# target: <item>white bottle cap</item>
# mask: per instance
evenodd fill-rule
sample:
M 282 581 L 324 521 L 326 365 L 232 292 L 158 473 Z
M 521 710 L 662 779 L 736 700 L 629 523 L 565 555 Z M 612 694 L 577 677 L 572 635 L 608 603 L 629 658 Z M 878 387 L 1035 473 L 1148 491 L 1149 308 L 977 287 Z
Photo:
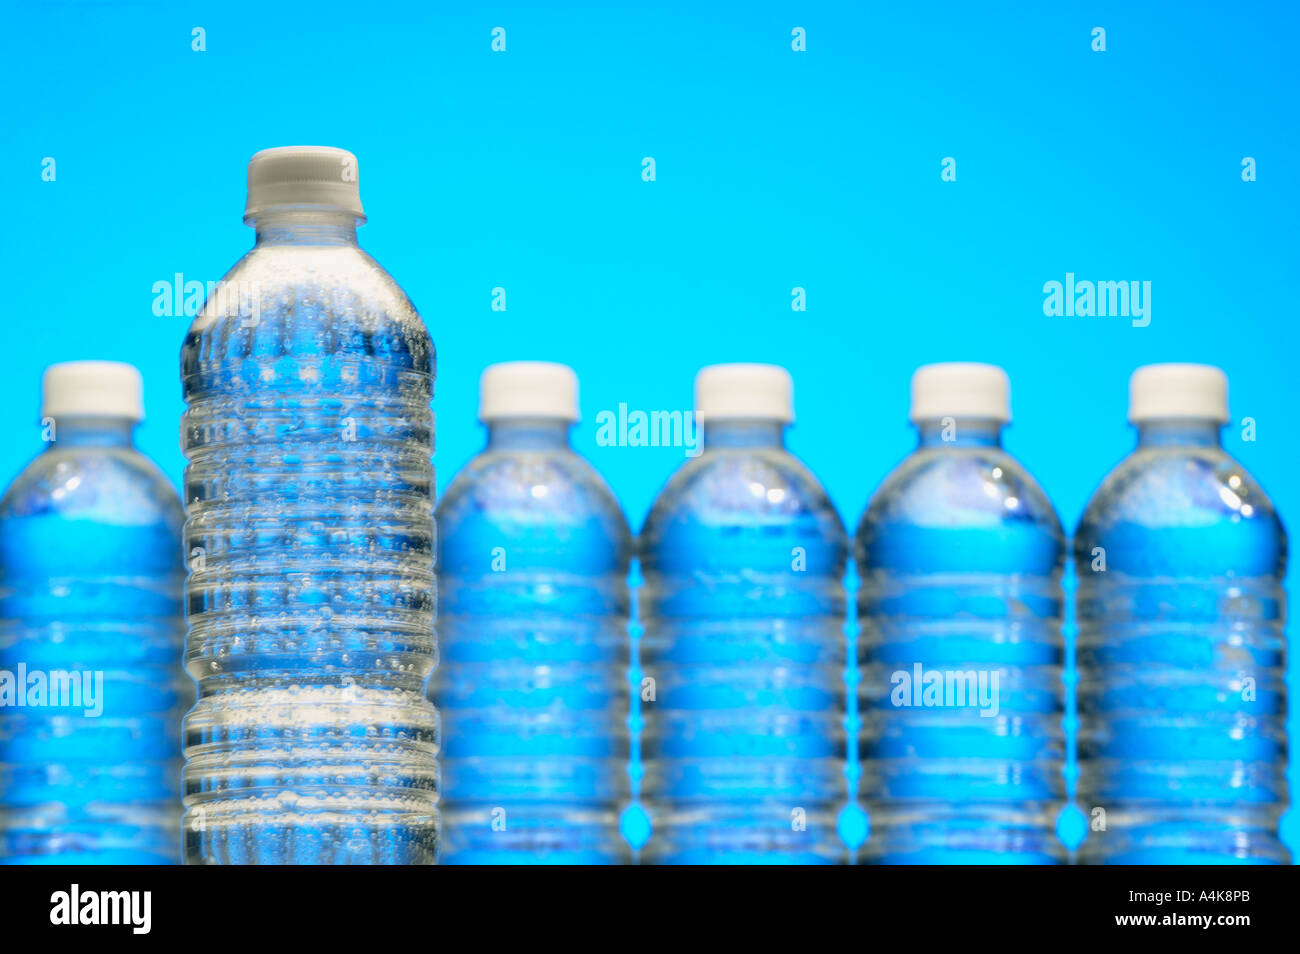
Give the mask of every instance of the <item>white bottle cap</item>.
M 789 372 L 782 367 L 764 364 L 736 363 L 707 366 L 698 372 L 694 381 L 696 414 L 701 421 L 724 420 L 770 420 L 789 424 L 794 422 L 792 391 L 794 387 Z
M 541 418 L 579 421 L 578 396 L 578 379 L 573 369 L 563 364 L 532 361 L 517 361 L 494 364 L 485 369 L 480 380 L 480 398 L 479 419 L 484 422 L 507 418 Z
M 1129 417 L 1131 423 L 1155 420 L 1200 419 L 1226 423 L 1230 420 L 1227 401 L 1227 377 L 1218 367 L 1197 364 L 1163 363 L 1140 367 L 1131 375 Z
M 42 382 L 42 416 L 56 418 L 82 416 L 127 418 L 136 422 L 144 420 L 141 373 L 134 367 L 125 363 L 105 361 L 71 361 L 52 365 L 45 370 Z
M 250 160 L 247 171 L 247 196 L 244 220 L 250 224 L 268 208 L 282 207 L 348 212 L 363 223 L 365 219 L 359 195 L 357 158 L 351 153 L 339 148 L 323 146 L 285 146 L 258 151 Z
M 912 376 L 910 420 L 914 423 L 946 417 L 989 420 L 1005 423 L 1011 420 L 1008 376 L 1002 368 L 987 363 L 950 362 L 925 365 L 917 369 Z

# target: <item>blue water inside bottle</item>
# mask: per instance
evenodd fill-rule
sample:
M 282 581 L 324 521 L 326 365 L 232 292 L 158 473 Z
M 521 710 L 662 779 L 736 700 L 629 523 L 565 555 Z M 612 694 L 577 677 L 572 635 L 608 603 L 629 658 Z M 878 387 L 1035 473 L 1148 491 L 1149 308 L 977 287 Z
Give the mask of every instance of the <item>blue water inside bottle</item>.
M 160 471 L 131 445 L 132 421 L 116 418 L 68 418 L 55 421 L 54 440 L 18 477 L 0 502 L 0 711 L 0 863 L 89 864 L 176 864 L 180 853 L 180 717 L 193 693 L 181 668 L 182 618 L 181 506 L 176 492 Z
M 643 797 L 655 828 L 642 857 L 655 863 L 829 863 L 845 860 L 835 826 L 846 795 L 844 719 L 844 573 L 848 548 L 840 518 L 812 473 L 783 447 L 783 425 L 774 421 L 722 420 L 705 424 L 703 454 L 681 466 L 656 499 L 641 535 L 641 664 L 653 683 L 653 697 L 642 695 L 644 780 Z
M 618 815 L 628 795 L 627 689 L 630 533 L 615 497 L 593 468 L 569 447 L 568 421 L 514 419 L 489 422 L 489 444 L 452 482 L 439 506 L 440 663 L 431 690 L 443 717 L 443 863 L 517 863 L 606 864 L 626 860 L 628 847 L 619 834 Z
M 1075 537 L 1078 627 L 1080 808 L 1096 820 L 1080 850 L 1081 861 L 1118 864 L 1286 864 L 1289 855 L 1278 838 L 1278 821 L 1287 804 L 1284 596 L 1286 537 L 1280 520 L 1259 483 L 1222 449 L 1216 421 L 1143 422 L 1137 449 L 1107 477 L 1087 507 Z
M 1053 831 L 1064 790 L 1062 587 L 1063 533 L 1049 500 L 1023 467 L 1000 447 L 1000 423 L 963 419 L 951 431 L 938 422 L 920 421 L 920 445 L 875 492 L 857 530 L 861 785 L 872 833 L 862 852 L 866 861 L 888 864 L 1047 864 L 1063 860 L 1064 852 Z

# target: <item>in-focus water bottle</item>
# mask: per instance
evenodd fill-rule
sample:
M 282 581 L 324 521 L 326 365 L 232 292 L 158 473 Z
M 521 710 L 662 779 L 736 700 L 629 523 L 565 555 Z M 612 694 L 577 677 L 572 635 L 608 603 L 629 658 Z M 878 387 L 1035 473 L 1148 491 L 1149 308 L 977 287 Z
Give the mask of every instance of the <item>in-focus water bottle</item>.
M 911 420 L 919 432 L 919 444 L 874 492 L 857 530 L 861 783 L 871 828 L 863 860 L 885 864 L 1054 863 L 1065 857 L 1053 830 L 1064 792 L 1062 585 L 1065 536 L 1048 498 L 1022 465 L 1001 448 L 1001 432 L 1010 419 L 1008 380 L 1001 368 L 981 364 L 948 363 L 924 366 L 912 376 Z
M 1284 575 L 1287 539 L 1279 518 L 1259 484 L 1220 447 L 1220 430 L 1229 421 L 1226 377 L 1219 369 L 1202 365 L 1162 364 L 1139 368 L 1131 378 L 1129 419 L 1138 429 L 1138 447 L 1105 478 L 1089 503 L 1076 531 L 1079 802 L 1093 823 L 1080 851 L 1080 861 L 1119 864 L 1212 864 L 1287 863 L 1288 853 L 1278 838 L 1278 821 L 1286 806 Z
M 627 796 L 628 565 L 632 546 L 626 520 L 613 493 L 592 467 L 569 446 L 569 432 L 578 418 L 576 374 L 564 365 L 536 362 L 511 362 L 488 367 L 481 378 L 480 418 L 488 429 L 487 447 L 454 478 L 438 508 L 439 543 L 440 661 L 431 689 L 443 720 L 443 862 L 602 864 L 624 860 L 628 847 L 619 835 L 617 814 Z
M 189 331 L 182 352 L 184 422 L 188 640 L 185 663 L 200 696 L 184 723 L 186 860 L 195 863 L 431 863 L 437 855 L 438 720 L 424 690 L 435 663 L 432 436 L 433 344 L 410 300 L 386 271 L 357 245 L 356 226 L 364 221 L 353 154 L 329 147 L 287 147 L 260 152 L 249 162 L 246 221 L 256 228 L 256 244 L 215 287 Z
M 794 421 L 790 375 L 778 366 L 741 364 L 706 367 L 696 377 L 696 408 L 703 427 L 703 452 L 676 471 L 655 501 L 641 534 L 641 661 L 648 680 L 642 691 L 644 776 L 643 797 L 655 829 L 642 857 L 658 863 L 821 863 L 845 860 L 834 826 L 846 793 L 844 754 L 845 574 L 847 543 L 842 522 L 818 481 L 784 446 L 784 431 Z
M 181 603 L 183 572 L 180 544 L 182 509 L 175 490 L 159 469 L 133 447 L 133 429 L 143 418 L 141 379 L 134 367 L 113 362 L 81 361 L 53 365 L 44 373 L 43 435 L 49 446 L 18 476 L 0 502 L 0 863 L 99 864 L 174 864 L 180 860 L 180 717 L 193 694 L 180 665 L 183 630 Z

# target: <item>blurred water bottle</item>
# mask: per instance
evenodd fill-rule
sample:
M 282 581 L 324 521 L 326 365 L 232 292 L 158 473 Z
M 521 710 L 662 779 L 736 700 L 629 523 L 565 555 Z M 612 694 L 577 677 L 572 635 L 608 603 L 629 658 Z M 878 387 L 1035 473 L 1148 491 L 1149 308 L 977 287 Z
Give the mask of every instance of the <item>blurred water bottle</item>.
M 784 447 L 784 430 L 794 421 L 789 373 L 775 366 L 743 365 L 708 366 L 696 377 L 696 410 L 703 427 L 703 452 L 677 470 L 656 499 L 641 536 L 642 614 L 644 798 L 655 828 L 643 858 L 660 863 L 820 863 L 845 859 L 834 825 L 846 795 L 844 756 L 845 572 L 847 543 L 840 518 L 814 475 Z
M 1229 421 L 1226 377 L 1218 368 L 1164 363 L 1138 369 L 1131 378 L 1129 419 L 1138 429 L 1138 447 L 1108 475 L 1088 505 L 1076 534 L 1080 805 L 1091 821 L 1080 861 L 1119 864 L 1287 863 L 1288 853 L 1278 838 L 1278 821 L 1287 804 L 1284 660 L 1284 609 L 1285 529 L 1258 483 L 1220 447 L 1220 430 Z
M 260 152 L 249 162 L 246 221 L 256 228 L 256 244 L 210 293 L 182 349 L 184 420 L 188 641 L 185 661 L 200 695 L 184 724 L 186 860 L 199 863 L 430 863 L 437 855 L 438 718 L 424 691 L 435 662 L 433 551 L 432 393 L 435 355 L 428 332 L 403 290 L 356 242 L 356 226 L 364 221 L 353 154 L 328 147 L 287 147 Z
M 1062 613 L 1063 530 L 1047 497 L 1023 466 L 1001 448 L 1001 432 L 1010 419 L 1008 380 L 1000 367 L 951 362 L 921 367 L 912 378 L 911 420 L 919 432 L 919 445 L 874 492 L 857 531 L 862 789 L 872 829 L 863 860 L 884 864 L 1053 863 L 1064 859 L 1064 849 L 1053 832 L 1064 791 L 1064 709 Z
M 43 426 L 47 447 L 17 478 L 0 502 L 0 863 L 105 864 L 175 864 L 180 859 L 179 720 L 193 693 L 180 666 L 182 566 L 180 543 L 182 512 L 177 493 L 158 468 L 133 447 L 133 429 L 143 418 L 140 374 L 129 365 L 94 360 L 53 365 L 44 375 Z
M 617 812 L 627 795 L 628 567 L 631 545 L 627 523 L 612 492 L 592 467 L 569 446 L 569 431 L 578 419 L 577 378 L 567 366 L 538 362 L 514 362 L 490 366 L 482 375 L 480 417 L 488 429 L 487 447 L 454 478 L 438 508 L 439 541 L 440 665 L 431 688 L 444 722 L 443 863 L 530 863 L 603 864 L 623 860 L 628 848 L 619 835 Z

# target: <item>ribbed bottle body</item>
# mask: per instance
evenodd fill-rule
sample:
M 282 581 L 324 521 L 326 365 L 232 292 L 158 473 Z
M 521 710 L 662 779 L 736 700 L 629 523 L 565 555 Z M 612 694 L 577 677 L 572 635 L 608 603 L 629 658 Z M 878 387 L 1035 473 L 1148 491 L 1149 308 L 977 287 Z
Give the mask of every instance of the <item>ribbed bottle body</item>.
M 846 541 L 841 521 L 815 478 L 775 440 L 755 444 L 752 425 L 734 424 L 727 429 L 735 441 L 723 441 L 682 466 L 654 503 L 641 537 L 641 665 L 649 682 L 642 687 L 644 798 L 654 829 L 642 858 L 656 863 L 835 863 L 846 858 L 836 832 L 836 817 L 846 798 L 844 754 L 844 636 Z
M 1195 439 L 1143 444 L 1109 475 L 1088 506 L 1076 534 L 1080 806 L 1094 822 L 1079 852 L 1081 861 L 1120 864 L 1223 864 L 1286 863 L 1289 854 L 1278 839 L 1278 821 L 1287 804 L 1286 766 L 1285 599 L 1282 587 L 1286 555 L 1286 535 L 1270 501 L 1252 477 L 1220 448 L 1212 424 Z M 1198 429 L 1162 427 L 1167 431 L 1193 437 Z
M 184 422 L 188 640 L 185 663 L 200 693 L 184 724 L 186 860 L 198 863 L 430 863 L 437 856 L 438 720 L 423 691 L 436 662 L 431 394 L 435 359 L 429 335 L 405 295 L 377 264 L 352 244 L 259 244 L 224 280 L 227 287 L 252 290 L 258 308 L 253 316 L 211 299 L 184 342 L 182 372 L 187 407 Z
M 440 667 L 430 687 L 444 723 L 443 775 L 444 863 L 608 864 L 626 860 L 627 849 L 618 832 L 618 813 L 627 797 L 627 575 L 631 544 L 625 519 L 609 489 L 584 460 L 567 448 L 563 423 L 547 422 L 496 427 L 511 434 L 498 437 L 455 478 L 439 508 Z
M 1065 857 L 1053 829 L 1064 794 L 1062 586 L 1063 532 L 1047 498 L 1020 465 L 997 446 L 993 428 L 980 441 L 924 444 L 891 474 L 873 496 L 857 532 L 861 789 L 872 831 L 861 857 L 873 863 L 1053 863 Z
M 82 438 L 56 422 L 55 442 L 18 477 L 0 506 L 0 679 L 6 679 L 0 711 L 0 863 L 95 864 L 175 864 L 179 859 L 179 718 L 194 695 L 180 665 L 182 565 L 180 549 L 181 508 L 174 489 L 152 463 L 130 447 L 128 423 L 118 444 Z

